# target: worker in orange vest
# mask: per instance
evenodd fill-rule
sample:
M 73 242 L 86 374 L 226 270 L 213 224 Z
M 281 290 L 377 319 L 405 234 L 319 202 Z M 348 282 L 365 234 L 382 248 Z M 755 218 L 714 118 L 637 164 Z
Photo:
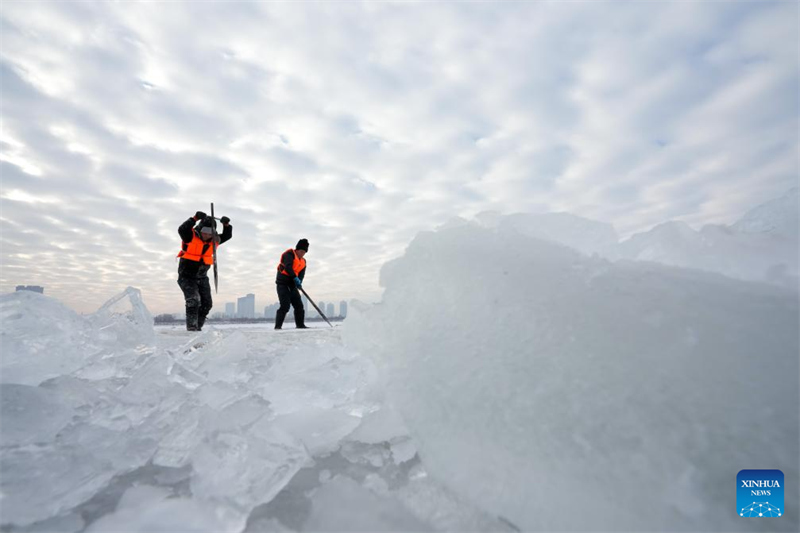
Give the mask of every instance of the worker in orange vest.
M 276 313 L 275 324 L 275 329 L 281 329 L 286 315 L 291 305 L 294 309 L 294 316 L 296 328 L 306 328 L 304 321 L 305 312 L 299 290 L 302 286 L 306 270 L 306 262 L 304 258 L 310 245 L 307 239 L 300 239 L 295 248 L 286 250 L 282 255 L 277 268 L 276 285 L 280 306 Z
M 213 304 L 208 276 L 208 271 L 213 264 L 213 256 L 214 248 L 212 242 L 216 221 L 201 211 L 197 211 L 195 216 L 188 219 L 177 229 L 182 240 L 181 251 L 177 254 L 180 259 L 178 270 L 178 284 L 183 292 L 185 298 L 186 314 L 186 327 L 188 331 L 200 331 Z M 229 217 L 222 217 L 223 233 L 217 236 L 217 246 L 223 244 L 232 237 L 232 228 Z

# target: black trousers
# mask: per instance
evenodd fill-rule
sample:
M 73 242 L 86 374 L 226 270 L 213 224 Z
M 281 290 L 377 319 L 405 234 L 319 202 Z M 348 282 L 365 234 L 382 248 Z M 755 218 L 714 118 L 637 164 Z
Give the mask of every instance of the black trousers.
M 203 326 L 207 316 L 213 305 L 209 279 L 207 275 L 210 266 L 202 264 L 197 268 L 191 268 L 196 265 L 185 265 L 185 268 L 179 267 L 179 273 L 178 284 L 184 294 L 186 310 L 186 324 L 187 330 L 200 330 Z
M 276 284 L 280 307 L 276 313 L 275 324 L 275 329 L 280 329 L 289 310 L 290 306 L 294 309 L 294 316 L 296 327 L 305 327 L 304 318 L 305 314 L 303 304 L 299 290 L 295 287 L 291 287 L 283 284 Z

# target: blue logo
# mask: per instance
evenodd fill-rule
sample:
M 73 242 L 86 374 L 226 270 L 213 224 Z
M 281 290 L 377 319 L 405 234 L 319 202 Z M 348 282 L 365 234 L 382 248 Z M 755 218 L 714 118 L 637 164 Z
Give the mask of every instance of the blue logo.
M 781 517 L 784 513 L 784 473 L 779 470 L 741 470 L 737 476 L 737 514 L 742 517 Z

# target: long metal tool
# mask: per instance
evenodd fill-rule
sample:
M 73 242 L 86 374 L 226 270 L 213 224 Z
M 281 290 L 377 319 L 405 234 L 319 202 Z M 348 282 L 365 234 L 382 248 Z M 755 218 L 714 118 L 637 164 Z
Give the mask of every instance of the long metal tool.
M 308 300 L 317 311 L 328 324 L 332 327 L 334 327 L 325 315 L 315 303 L 313 300 L 306 292 L 302 287 L 298 287 L 301 292 L 305 295 Z
M 217 248 L 218 236 L 215 225 L 212 221 L 212 233 L 213 267 L 214 282 L 215 288 L 215 293 L 218 293 L 218 279 L 217 256 Z M 211 206 L 211 216 L 214 220 L 214 205 L 212 201 Z

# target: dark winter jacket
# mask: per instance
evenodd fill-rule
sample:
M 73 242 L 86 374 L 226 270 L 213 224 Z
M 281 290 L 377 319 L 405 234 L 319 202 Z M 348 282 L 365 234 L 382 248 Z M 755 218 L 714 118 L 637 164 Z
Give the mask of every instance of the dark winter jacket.
M 284 268 L 283 272 L 278 271 L 276 277 L 276 284 L 282 285 L 286 285 L 290 287 L 295 287 L 294 278 L 298 276 L 302 282 L 304 278 L 306 270 L 305 266 L 300 272 L 295 273 L 293 269 L 294 261 L 295 257 L 293 249 L 290 249 L 282 254 L 280 261 Z
M 191 277 L 201 277 L 206 276 L 210 266 L 205 264 L 201 261 L 196 261 L 184 258 L 180 258 L 178 272 L 180 278 Z M 195 228 L 195 222 L 194 218 L 189 218 L 184 223 L 179 226 L 178 231 L 183 243 L 190 243 L 196 234 L 199 239 L 200 235 L 199 230 Z M 219 243 L 220 245 L 232 238 L 232 225 L 228 224 L 227 226 L 223 226 L 223 232 L 219 236 Z M 209 246 L 211 245 L 209 240 Z

